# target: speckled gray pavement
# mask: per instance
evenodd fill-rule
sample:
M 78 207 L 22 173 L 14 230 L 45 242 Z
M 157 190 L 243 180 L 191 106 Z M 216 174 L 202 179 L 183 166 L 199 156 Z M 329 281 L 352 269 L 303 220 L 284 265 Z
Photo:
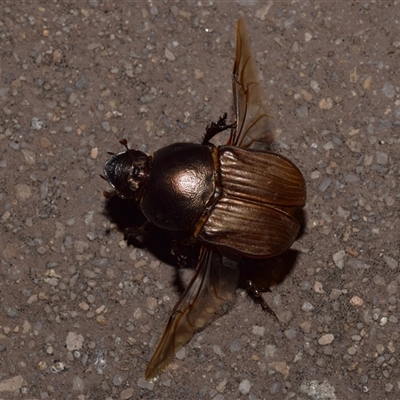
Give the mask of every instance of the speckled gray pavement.
M 140 399 L 295 399 L 299 400 L 396 399 L 400 397 L 399 247 L 400 1 L 130 1 L 2 1 L 0 5 L 0 234 L 1 246 L 0 297 L 0 399 Z M 128 245 L 118 224 L 109 219 L 102 191 L 110 188 L 99 176 L 110 152 L 122 151 L 118 139 L 127 138 L 131 146 L 150 152 L 175 141 L 200 141 L 206 125 L 232 109 L 231 81 L 235 24 L 239 15 L 244 17 L 275 122 L 277 151 L 291 158 L 303 171 L 308 191 L 304 231 L 293 247 L 299 253 L 290 275 L 264 296 L 280 321 L 266 314 L 240 289 L 230 311 L 193 338 L 154 384 L 144 381 L 144 370 L 182 288 L 176 286 L 178 272 L 186 283 L 193 270 L 178 271 L 154 252 Z

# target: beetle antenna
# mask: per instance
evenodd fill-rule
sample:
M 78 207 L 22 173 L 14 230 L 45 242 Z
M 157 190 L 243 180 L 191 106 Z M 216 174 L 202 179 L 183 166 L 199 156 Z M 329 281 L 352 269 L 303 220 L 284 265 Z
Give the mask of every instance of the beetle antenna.
M 127 150 L 129 150 L 127 142 L 128 141 L 124 138 L 119 141 L 126 149 Z
M 106 191 L 103 191 L 103 196 L 107 199 L 108 199 L 115 195 L 116 192 L 114 191 L 110 192 Z

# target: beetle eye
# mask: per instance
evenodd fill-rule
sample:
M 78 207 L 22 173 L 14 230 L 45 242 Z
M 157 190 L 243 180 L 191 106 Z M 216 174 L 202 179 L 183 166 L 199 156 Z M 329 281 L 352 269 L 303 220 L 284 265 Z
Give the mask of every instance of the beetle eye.
M 135 192 L 139 189 L 141 185 L 143 180 L 144 174 L 143 168 L 142 168 L 138 166 L 134 166 L 132 171 L 128 180 L 129 189 Z
M 133 178 L 128 179 L 128 185 L 130 190 L 134 192 L 136 192 L 139 188 L 140 184 L 140 180 L 136 179 L 134 178 L 136 177 L 131 177 Z
M 140 173 L 141 169 L 139 167 L 135 166 L 132 173 L 132 178 L 137 179 L 140 177 Z

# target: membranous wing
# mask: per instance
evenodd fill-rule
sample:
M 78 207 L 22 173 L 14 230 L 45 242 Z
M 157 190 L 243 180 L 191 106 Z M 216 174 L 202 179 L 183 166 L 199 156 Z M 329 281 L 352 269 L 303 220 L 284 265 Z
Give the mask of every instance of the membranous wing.
M 237 24 L 235 58 L 233 72 L 233 77 L 234 111 L 236 119 L 236 125 L 231 134 L 229 145 L 247 148 L 250 147 L 261 148 L 266 151 L 273 142 L 273 128 L 271 118 L 268 114 L 268 102 L 264 92 L 261 87 L 258 76 L 258 70 L 253 56 L 244 21 L 240 18 Z
M 247 238 L 253 238 L 255 243 L 267 243 L 263 250 L 259 249 L 252 250 L 252 254 L 256 253 L 259 256 L 274 256 L 288 249 L 296 238 L 300 228 L 299 222 L 295 219 L 295 214 L 298 209 L 304 207 L 306 199 L 306 189 L 304 179 L 301 172 L 290 160 L 269 151 L 274 140 L 272 119 L 269 115 L 268 101 L 258 79 L 258 70 L 253 56 L 244 21 L 239 18 L 236 33 L 236 46 L 233 76 L 234 109 L 236 116 L 236 123 L 231 135 L 228 145 L 247 149 L 260 150 L 244 157 L 220 157 L 221 169 L 225 168 L 226 172 L 220 175 L 226 180 L 222 184 L 226 195 L 228 187 L 232 187 L 232 195 L 237 197 L 239 193 L 245 194 L 245 198 L 249 203 L 252 198 L 260 206 L 266 207 L 264 211 L 259 213 L 259 221 L 252 224 L 245 224 L 246 228 L 251 227 L 254 236 L 248 234 Z M 234 243 L 240 242 L 244 250 L 249 249 L 251 245 L 251 241 L 238 240 Z M 213 235 L 218 234 L 217 229 L 213 226 Z M 228 206 L 229 211 L 235 210 L 233 206 Z M 224 203 L 220 201 L 217 205 L 222 207 Z M 246 219 L 252 214 L 247 211 Z M 224 232 L 228 225 L 224 222 Z M 235 160 L 233 164 L 229 164 L 231 160 Z M 229 155 L 234 155 L 229 149 Z M 246 210 L 251 208 L 250 204 Z M 242 159 L 245 165 L 241 163 Z
M 238 263 L 224 256 L 218 249 L 202 246 L 195 274 L 190 283 L 171 313 L 168 323 L 148 365 L 145 376 L 147 380 L 151 380 L 163 372 L 177 351 L 190 341 L 194 334 L 209 324 L 222 312 L 223 306 L 229 303 L 236 288 L 239 278 Z

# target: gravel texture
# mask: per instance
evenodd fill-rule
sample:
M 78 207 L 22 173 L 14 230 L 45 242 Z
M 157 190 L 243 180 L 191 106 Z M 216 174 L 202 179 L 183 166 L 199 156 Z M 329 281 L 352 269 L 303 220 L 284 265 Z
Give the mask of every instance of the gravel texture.
M 399 249 L 400 59 L 400 1 L 296 2 L 260 1 L 65 1 L 2 1 L 0 5 L 0 201 L 1 258 L 0 279 L 0 399 L 241 399 L 398 399 L 400 395 Z M 99 178 L 108 152 L 122 151 L 118 140 L 125 137 L 132 146 L 148 153 L 175 141 L 200 141 L 206 125 L 232 109 L 231 77 L 235 24 L 239 14 L 244 17 L 274 118 L 278 151 L 292 159 L 302 169 L 308 189 L 304 231 L 293 247 L 298 253 L 294 267 L 284 280 L 264 296 L 280 321 L 266 314 L 241 290 L 231 310 L 191 340 L 156 383 L 143 380 L 145 367 L 181 290 L 176 284 L 179 273 L 185 283 L 192 271 L 178 271 L 160 249 L 141 249 L 125 242 L 122 230 L 132 217 L 121 202 L 107 204 L 101 192 L 110 188 Z M 127 213 L 121 222 L 111 220 L 109 211 L 117 206 Z

